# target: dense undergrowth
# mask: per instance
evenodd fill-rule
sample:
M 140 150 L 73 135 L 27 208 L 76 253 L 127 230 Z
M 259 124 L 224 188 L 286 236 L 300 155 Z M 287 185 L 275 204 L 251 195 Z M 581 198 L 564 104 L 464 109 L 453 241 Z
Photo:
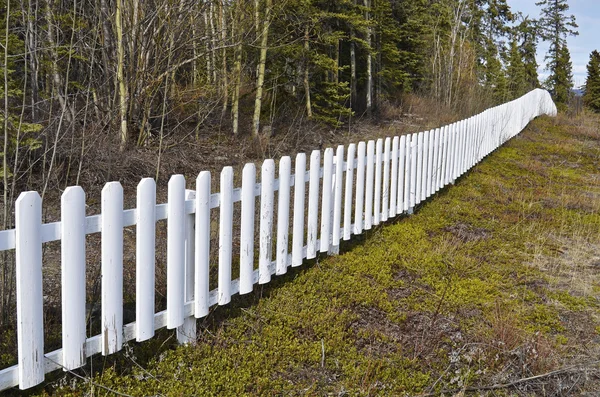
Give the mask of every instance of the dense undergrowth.
M 174 347 L 170 331 L 149 344 L 140 344 L 116 359 L 92 358 L 96 372 L 85 381 L 71 375 L 46 386 L 42 394 L 111 395 L 111 390 L 130 395 L 459 395 L 463 392 L 487 395 L 562 395 L 600 392 L 596 369 L 600 328 L 600 275 L 600 135 L 598 119 L 541 119 L 479 164 L 472 171 L 416 210 L 415 214 L 371 231 L 343 249 L 342 255 L 316 260 L 246 297 L 237 297 L 231 306 L 217 308 L 202 322 L 197 347 Z

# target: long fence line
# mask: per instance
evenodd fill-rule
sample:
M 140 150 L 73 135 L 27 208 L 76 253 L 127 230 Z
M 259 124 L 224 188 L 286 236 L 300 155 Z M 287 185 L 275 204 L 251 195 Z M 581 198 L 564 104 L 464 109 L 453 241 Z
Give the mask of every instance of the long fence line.
M 120 351 L 124 342 L 148 340 L 161 328 L 176 329 L 179 343 L 193 343 L 196 338 L 196 319 L 206 316 L 211 306 L 229 304 L 232 295 L 251 293 L 255 284 L 268 284 L 273 276 L 285 274 L 289 266 L 296 267 L 320 253 L 337 254 L 340 242 L 404 213 L 411 213 L 414 207 L 460 176 L 505 142 L 523 130 L 531 120 L 543 114 L 556 115 L 556 108 L 547 91 L 537 89 L 516 100 L 487 110 L 475 116 L 434 130 L 355 144 L 326 149 L 323 154 L 315 149 L 308 158 L 303 152 L 296 156 L 293 175 L 291 157 L 280 158 L 277 179 L 274 159 L 264 160 L 260 170 L 260 183 L 256 183 L 256 166 L 248 163 L 243 169 L 241 188 L 233 189 L 233 168 L 225 166 L 220 175 L 220 193 L 211 193 L 211 174 L 205 171 L 198 175 L 194 190 L 187 190 L 183 175 L 172 175 L 168 185 L 168 204 L 156 204 L 156 186 L 153 179 L 145 178 L 138 184 L 136 209 L 123 210 L 123 190 L 119 182 L 109 182 L 102 190 L 101 215 L 85 216 L 85 192 L 78 186 L 67 188 L 61 197 L 61 222 L 42 224 L 42 203 L 38 192 L 23 192 L 15 204 L 15 229 L 0 231 L 0 251 L 15 249 L 18 353 L 18 364 L 0 371 L 0 391 L 15 386 L 26 389 L 43 382 L 46 373 L 59 369 L 74 370 L 86 364 L 86 358 L 98 353 L 107 355 Z M 44 354 L 44 333 L 42 279 L 42 247 L 44 243 L 61 240 L 62 349 Z M 101 233 L 101 333 L 90 337 L 86 336 L 86 234 Z M 136 321 L 123 325 L 123 229 L 136 224 Z M 156 222 L 165 219 L 167 223 L 167 285 L 166 310 L 155 313 Z M 209 290 L 211 211 L 219 208 L 218 288 Z M 241 201 L 239 265 L 239 278 L 232 281 L 233 244 L 233 207 Z M 255 231 L 256 197 L 260 197 L 259 226 Z M 258 237 L 258 266 L 255 270 L 255 233 Z

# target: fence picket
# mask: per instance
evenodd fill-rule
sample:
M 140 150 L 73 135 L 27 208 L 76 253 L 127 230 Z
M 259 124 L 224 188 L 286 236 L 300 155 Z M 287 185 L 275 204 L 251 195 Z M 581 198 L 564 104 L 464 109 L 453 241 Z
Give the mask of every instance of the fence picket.
M 19 388 L 23 390 L 34 386 L 44 381 L 44 347 L 42 273 L 41 198 L 37 192 L 25 192 L 20 195 L 16 202 L 15 212 L 16 284 L 18 356 L 18 370 Z
M 136 214 L 136 341 L 140 342 L 152 338 L 154 334 L 155 272 L 155 259 L 156 201 L 156 184 L 152 178 L 144 178 L 138 185 L 137 189 Z
M 395 217 L 397 211 L 398 169 L 398 161 L 399 141 L 399 137 L 395 136 L 392 141 L 391 168 L 391 177 L 389 192 L 389 210 L 388 217 Z
M 433 167 L 431 189 L 431 194 L 436 193 L 439 189 L 440 164 L 440 128 L 436 128 L 434 134 L 433 157 Z
M 318 216 L 318 211 L 320 176 L 320 151 L 315 150 L 311 153 L 310 164 L 309 195 L 307 229 L 307 259 L 311 259 L 316 257 L 317 249 Z
M 426 133 L 426 137 L 427 137 L 425 146 L 427 151 L 427 169 L 425 175 L 426 175 L 425 180 L 425 190 L 424 199 L 430 197 L 432 193 L 431 184 L 433 173 L 434 138 L 435 130 L 431 130 Z
M 281 275 L 287 273 L 288 259 L 289 218 L 290 194 L 291 160 L 289 156 L 281 157 L 279 164 L 279 182 L 278 205 L 277 228 L 276 255 L 276 274 Z
M 321 207 L 321 218 L 320 241 L 319 252 L 328 252 L 331 238 L 332 208 L 333 159 L 333 148 L 327 148 L 324 153 L 323 172 L 322 185 L 323 187 Z
M 371 140 L 367 144 L 367 156 L 365 196 L 365 202 L 364 229 L 369 231 L 372 227 L 373 221 L 373 204 L 374 182 L 374 160 L 375 142 Z
M 211 174 L 207 170 L 199 173 L 196 179 L 196 202 L 195 225 L 195 290 L 194 294 L 195 300 L 195 306 L 194 313 L 196 318 L 200 318 L 208 315 L 209 309 L 209 272 L 210 250 L 210 205 L 211 183 Z
M 121 350 L 123 337 L 123 190 L 121 184 L 117 182 L 111 182 L 106 184 L 102 190 L 102 226 L 101 243 L 102 259 L 101 272 L 102 276 L 101 297 L 101 303 L 102 355 L 109 355 Z
M 260 227 L 259 252 L 259 284 L 264 284 L 270 282 L 271 278 L 272 244 L 274 201 L 274 177 L 275 169 L 274 160 L 268 159 L 263 162 L 261 173 L 261 194 Z
M 447 126 L 443 126 L 441 134 L 441 146 L 440 150 L 441 162 L 440 174 L 439 189 L 444 188 L 447 184 L 447 177 L 446 173 L 447 169 L 447 159 L 448 151 L 447 153 L 448 143 L 448 130 Z
M 404 209 L 404 200 L 405 170 L 406 144 L 406 136 L 404 135 L 399 138 L 398 149 L 397 174 L 397 188 L 396 215 L 403 213 Z
M 256 169 L 254 163 L 249 163 L 244 166 L 242 174 L 241 203 L 240 250 L 240 294 L 245 294 L 252 291 L 254 282 L 253 276 L 254 268 L 254 237 L 255 215 L 255 201 Z
M 344 164 L 344 145 L 338 145 L 336 152 L 336 162 L 334 186 L 333 197 L 333 212 L 332 235 L 332 240 L 330 250 L 332 254 L 339 254 L 339 243 L 341 236 L 342 201 Z
M 373 225 L 378 225 L 381 220 L 382 179 L 383 143 L 383 139 L 379 139 L 376 141 L 375 170 L 374 200 L 373 209 Z
M 424 149 L 423 147 L 424 143 L 424 132 L 419 132 L 417 136 L 417 152 L 416 175 L 415 200 L 415 204 L 419 204 L 422 199 L 422 184 L 423 180 L 422 175 L 423 171 Z
M 411 214 L 417 202 L 417 192 L 419 188 L 417 175 L 420 174 L 420 168 L 418 167 L 419 161 L 419 138 L 420 134 L 413 133 L 411 141 L 411 155 L 410 174 L 411 172 L 410 181 L 410 202 L 408 210 Z
M 218 305 L 224 305 L 230 302 L 231 298 L 232 251 L 233 207 L 233 171 L 232 167 L 226 167 L 221 171 L 220 184 L 220 211 L 219 234 L 219 250 L 218 273 Z
M 412 142 L 411 135 L 406 135 L 405 144 L 404 170 L 404 182 L 403 203 L 404 201 L 403 212 L 408 211 L 411 206 L 410 195 L 411 183 L 412 152 Z
M 300 153 L 296 156 L 295 165 L 294 192 L 293 226 L 292 247 L 292 266 L 296 267 L 301 265 L 303 260 L 304 232 L 305 204 L 305 188 L 306 156 L 304 153 Z
M 85 364 L 86 319 L 86 281 L 85 276 L 86 270 L 85 235 L 85 193 L 80 186 L 66 188 L 61 198 L 61 257 L 62 327 L 63 365 L 65 371 L 75 369 Z
M 387 137 L 384 141 L 383 162 L 383 169 L 382 192 L 382 207 L 380 212 L 381 214 L 380 220 L 383 222 L 387 221 L 389 216 L 390 194 L 390 164 L 391 152 L 390 154 L 391 146 L 391 138 Z
M 346 181 L 345 185 L 344 214 L 344 229 L 343 240 L 350 240 L 352 232 L 352 214 L 353 182 L 354 160 L 356 149 L 355 144 L 349 144 L 346 162 Z
M 185 302 L 184 292 L 185 256 L 185 182 L 183 175 L 173 175 L 170 179 L 168 185 L 168 208 L 167 231 L 167 328 L 172 329 L 176 328 L 183 324 L 183 309 Z
M 365 194 L 365 164 L 366 146 L 365 142 L 359 142 L 357 149 L 357 163 L 356 182 L 355 203 L 354 226 L 354 234 L 361 234 L 363 230 L 363 214 Z

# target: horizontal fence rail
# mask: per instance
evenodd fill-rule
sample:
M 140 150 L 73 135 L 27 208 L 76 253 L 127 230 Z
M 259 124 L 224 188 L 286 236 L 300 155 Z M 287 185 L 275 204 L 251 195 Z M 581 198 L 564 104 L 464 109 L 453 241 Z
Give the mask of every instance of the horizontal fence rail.
M 81 187 L 69 187 L 62 195 L 60 222 L 42 224 L 42 202 L 37 192 L 23 192 L 16 201 L 15 229 L 0 231 L 0 251 L 15 250 L 17 312 L 18 364 L 0 371 L 0 390 L 18 386 L 25 390 L 43 382 L 46 373 L 59 369 L 73 370 L 86 364 L 86 358 L 96 354 L 108 355 L 120 351 L 126 342 L 148 340 L 159 328 L 175 329 L 179 343 L 194 343 L 196 336 L 196 319 L 206 316 L 211 306 L 229 304 L 233 295 L 250 293 L 256 284 L 269 284 L 273 275 L 284 275 L 290 266 L 296 267 L 320 253 L 338 254 L 340 242 L 401 214 L 412 213 L 414 207 L 459 177 L 497 148 L 523 130 L 531 120 L 541 115 L 556 115 L 556 108 L 547 91 L 537 89 L 516 100 L 487 110 L 475 116 L 434 130 L 338 147 L 296 156 L 293 166 L 290 156 L 281 158 L 277 168 L 273 159 L 265 160 L 260 169 L 260 184 L 256 180 L 257 167 L 251 163 L 243 168 L 241 188 L 233 188 L 233 169 L 227 166 L 221 171 L 219 193 L 212 193 L 210 173 L 203 171 L 197 177 L 194 190 L 187 190 L 183 175 L 172 176 L 168 185 L 168 204 L 157 204 L 155 181 L 147 177 L 138 184 L 136 208 L 123 210 L 123 187 L 117 182 L 107 183 L 102 192 L 100 215 L 85 216 L 85 193 Z M 61 240 L 62 348 L 45 354 L 42 281 L 42 244 Z M 86 336 L 86 235 L 101 234 L 101 333 Z M 124 228 L 135 225 L 135 321 L 124 325 L 123 294 Z M 167 219 L 166 310 L 155 313 L 156 223 Z M 210 290 L 211 230 L 218 227 L 217 289 Z M 235 221 L 239 226 L 239 252 L 234 252 L 234 204 L 240 202 L 240 212 Z M 239 259 L 239 277 L 232 280 L 234 257 Z M 211 209 L 219 211 L 219 224 L 211 223 Z M 256 228 L 255 213 L 259 218 Z

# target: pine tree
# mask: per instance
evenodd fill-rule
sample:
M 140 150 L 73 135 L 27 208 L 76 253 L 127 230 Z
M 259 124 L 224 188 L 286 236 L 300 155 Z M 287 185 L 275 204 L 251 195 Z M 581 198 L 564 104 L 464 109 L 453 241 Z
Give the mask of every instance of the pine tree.
M 600 112 L 600 53 L 595 49 L 590 55 L 590 60 L 587 66 L 587 75 L 584 98 L 584 102 L 587 107 L 596 112 Z
M 538 66 L 536 58 L 538 39 L 538 22 L 527 17 L 520 16 L 521 21 L 515 28 L 515 34 L 517 37 L 518 45 L 521 55 L 525 76 L 525 82 L 524 91 L 527 92 L 540 87 L 539 79 L 537 70 Z
M 558 49 L 554 72 L 547 79 L 546 84 L 551 87 L 555 102 L 558 104 L 566 105 L 571 98 L 573 85 L 572 64 L 568 47 L 565 44 Z
M 508 87 L 510 98 L 514 99 L 519 97 L 530 91 L 527 83 L 527 74 L 521 53 L 519 50 L 517 40 L 513 39 L 510 44 L 510 49 L 508 55 L 507 76 L 509 87 Z
M 570 55 L 567 46 L 567 37 L 578 35 L 576 20 L 574 15 L 568 15 L 569 6 L 567 0 L 543 0 L 535 4 L 542 7 L 541 16 L 539 22 L 541 38 L 550 43 L 550 47 L 546 56 L 547 68 L 550 74 L 546 82 L 547 87 L 553 95 L 555 101 L 559 104 L 565 104 L 569 98 L 572 85 L 572 67 L 570 60 Z

